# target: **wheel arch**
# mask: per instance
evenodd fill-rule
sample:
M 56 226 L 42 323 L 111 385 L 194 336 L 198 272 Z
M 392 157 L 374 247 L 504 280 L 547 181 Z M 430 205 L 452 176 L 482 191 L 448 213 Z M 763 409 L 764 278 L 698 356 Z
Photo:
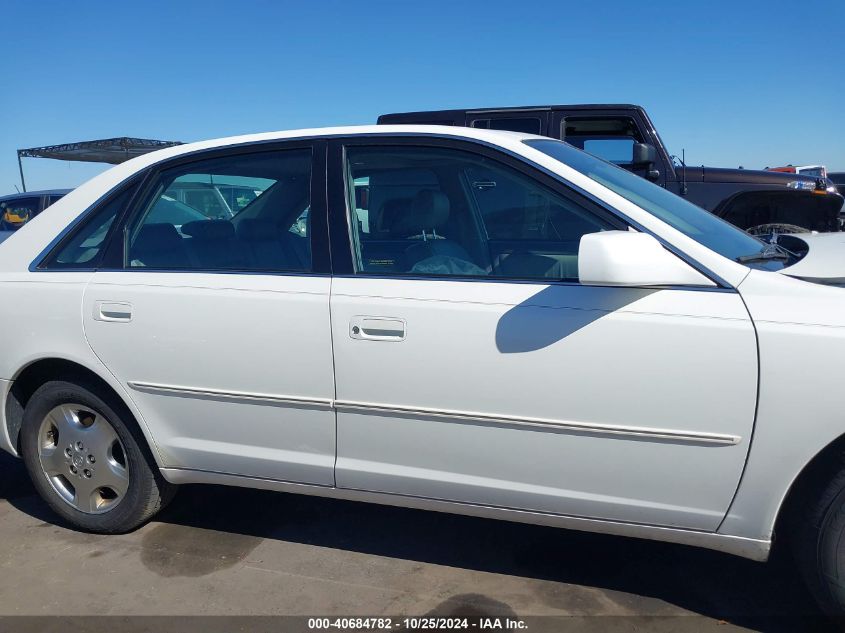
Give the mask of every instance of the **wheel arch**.
M 809 191 L 788 189 L 754 188 L 738 190 L 728 195 L 717 204 L 712 212 L 719 217 L 745 230 L 756 226 L 768 224 L 792 224 L 808 230 L 827 231 L 839 231 L 838 210 L 827 196 L 816 195 Z
M 31 360 L 19 369 L 13 377 L 6 399 L 4 414 L 5 428 L 10 446 L 20 455 L 20 430 L 26 405 L 36 390 L 42 385 L 52 380 L 65 380 L 69 382 L 84 380 L 92 383 L 98 388 L 109 394 L 122 404 L 131 418 L 130 423 L 135 424 L 143 436 L 158 466 L 162 466 L 158 449 L 134 403 L 120 387 L 103 375 L 107 373 L 103 366 L 99 372 L 78 361 L 60 357 L 44 357 Z
M 825 484 L 842 466 L 842 459 L 845 454 L 845 433 L 830 442 L 812 457 L 793 480 L 783 497 L 778 510 L 773 528 L 774 543 L 789 535 L 793 531 L 794 521 L 799 513 L 806 505 L 810 498 L 821 493 Z

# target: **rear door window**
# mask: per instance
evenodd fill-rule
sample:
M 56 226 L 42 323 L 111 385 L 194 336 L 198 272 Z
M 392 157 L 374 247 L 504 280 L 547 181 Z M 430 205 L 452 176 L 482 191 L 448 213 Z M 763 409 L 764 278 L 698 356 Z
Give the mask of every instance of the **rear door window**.
M 126 264 L 128 268 L 141 269 L 232 271 L 307 271 L 311 269 L 310 235 L 307 229 L 311 192 L 311 149 L 298 149 L 240 154 L 204 160 L 164 170 L 157 174 L 148 197 L 139 207 L 139 212 L 126 231 Z

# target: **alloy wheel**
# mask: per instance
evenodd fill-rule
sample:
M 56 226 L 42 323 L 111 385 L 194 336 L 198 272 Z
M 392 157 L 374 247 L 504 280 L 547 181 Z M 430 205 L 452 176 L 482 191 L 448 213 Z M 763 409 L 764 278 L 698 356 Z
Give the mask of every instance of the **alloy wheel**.
M 103 415 L 86 406 L 77 404 L 63 404 L 52 409 L 45 417 L 41 424 L 38 435 L 38 456 L 42 472 L 61 499 L 79 511 L 89 514 L 98 514 L 109 511 L 123 499 L 127 492 L 129 484 L 129 472 L 125 449 L 113 427 Z

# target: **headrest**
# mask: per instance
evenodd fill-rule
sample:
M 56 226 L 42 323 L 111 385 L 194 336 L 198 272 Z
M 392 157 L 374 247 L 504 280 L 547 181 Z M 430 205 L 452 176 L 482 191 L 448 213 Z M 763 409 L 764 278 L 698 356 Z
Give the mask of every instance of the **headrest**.
M 445 225 L 448 221 L 450 210 L 449 199 L 443 193 L 429 189 L 419 190 L 412 200 L 409 210 L 400 214 L 396 219 L 391 229 L 391 234 L 407 236 L 437 229 Z
M 181 242 L 182 238 L 174 226 L 168 223 L 152 223 L 142 226 L 132 246 L 133 250 L 143 251 L 147 252 L 154 251 L 162 251 L 177 248 Z
M 380 214 L 378 217 L 376 228 L 378 232 L 384 232 L 389 231 L 394 224 L 398 217 L 409 210 L 413 199 L 409 197 L 407 198 L 394 198 L 386 200 L 382 203 Z
M 237 223 L 237 236 L 246 241 L 270 241 L 277 239 L 277 231 L 272 221 L 264 219 L 252 218 L 246 218 Z
M 187 223 L 181 226 L 181 232 L 194 238 L 204 240 L 220 240 L 233 238 L 235 234 L 234 226 L 227 220 L 200 220 Z

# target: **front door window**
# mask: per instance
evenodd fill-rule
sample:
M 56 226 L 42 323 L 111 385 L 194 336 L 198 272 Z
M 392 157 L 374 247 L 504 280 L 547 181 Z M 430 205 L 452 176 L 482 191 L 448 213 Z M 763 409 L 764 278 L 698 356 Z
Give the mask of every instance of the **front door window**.
M 585 234 L 621 228 L 580 201 L 551 190 L 519 171 L 496 161 L 458 150 L 415 147 L 347 148 L 347 169 L 350 175 L 347 199 L 355 204 L 352 226 L 359 271 L 368 273 L 509 278 L 577 281 L 577 256 L 580 239 Z

